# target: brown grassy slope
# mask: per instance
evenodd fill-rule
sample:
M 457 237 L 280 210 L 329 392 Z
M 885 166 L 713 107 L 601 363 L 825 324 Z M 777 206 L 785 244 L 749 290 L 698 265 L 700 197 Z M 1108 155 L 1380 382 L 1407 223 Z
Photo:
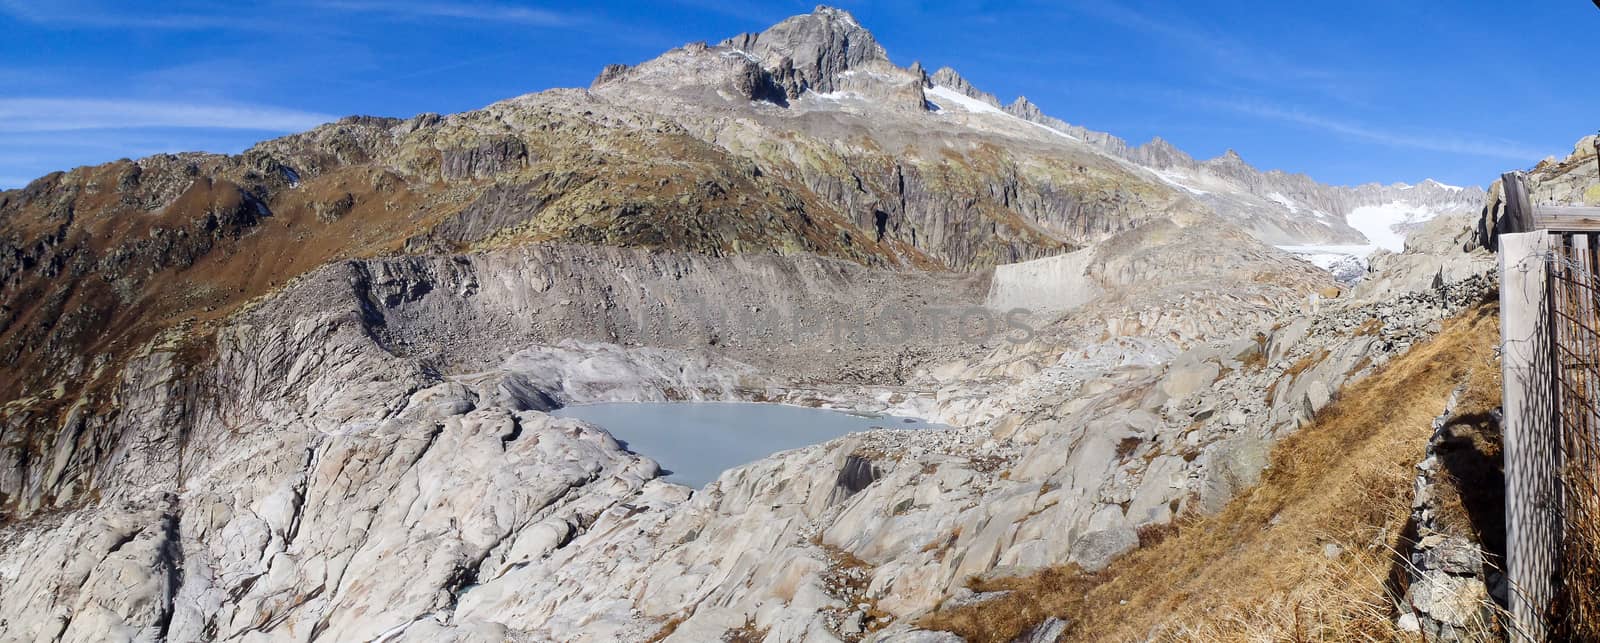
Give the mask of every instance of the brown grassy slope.
M 352 119 L 263 144 L 241 156 L 157 156 L 137 163 L 127 160 L 50 175 L 21 190 L 0 192 L 0 401 L 38 393 L 56 384 L 73 359 L 104 355 L 117 359 L 161 330 L 190 317 L 200 322 L 224 317 L 245 301 L 275 290 L 290 279 L 333 261 L 423 250 L 453 252 L 555 240 L 724 254 L 743 252 L 812 252 L 867 264 L 939 269 L 941 264 L 905 243 L 878 239 L 790 180 L 761 174 L 726 152 L 680 131 L 614 127 L 556 109 L 537 114 L 520 142 L 534 157 L 487 176 L 444 177 L 445 158 L 462 144 L 464 128 L 440 125 L 411 130 L 397 121 Z M 463 217 L 489 219 L 476 199 L 495 190 L 520 197 L 499 220 L 478 223 L 477 238 L 455 241 L 434 229 Z M 299 185 L 290 185 L 275 167 L 298 167 Z
M 1310 425 L 1278 444 L 1261 484 L 1234 500 L 1219 516 L 1184 519 L 1177 531 L 1122 558 L 1101 574 L 1087 575 L 1070 568 L 1051 568 L 1029 577 L 981 583 L 980 591 L 1016 590 L 1003 598 L 975 606 L 931 614 L 920 623 L 925 627 L 954 631 L 974 641 L 1006 641 L 1047 616 L 1064 616 L 1072 622 L 1066 640 L 1392 640 L 1405 637 L 1393 627 L 1396 559 L 1410 511 L 1415 465 L 1422 458 L 1435 419 L 1454 390 L 1466 385 L 1454 413 L 1468 416 L 1499 406 L 1499 370 L 1493 354 L 1498 338 L 1498 305 L 1487 302 L 1446 323 L 1441 333 L 1347 390 Z M 1340 548 L 1333 558 L 1325 553 L 1327 543 Z

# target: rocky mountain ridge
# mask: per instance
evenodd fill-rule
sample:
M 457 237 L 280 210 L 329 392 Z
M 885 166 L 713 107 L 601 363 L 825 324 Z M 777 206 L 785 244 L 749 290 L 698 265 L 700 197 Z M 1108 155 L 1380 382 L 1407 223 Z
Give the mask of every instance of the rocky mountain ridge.
M 1430 210 L 1434 215 L 1477 210 L 1485 195 L 1481 188 L 1449 186 L 1429 179 L 1415 185 L 1370 183 L 1357 186 L 1334 186 L 1319 183 L 1307 175 L 1286 173 L 1280 170 L 1261 171 L 1245 162 L 1233 149 L 1216 158 L 1200 162 L 1160 137 L 1135 147 L 1118 137 L 1071 124 L 1049 116 L 1023 96 L 1003 109 L 1015 116 L 1065 132 L 1109 154 L 1126 159 L 1157 172 L 1162 179 L 1211 203 L 1219 210 L 1273 210 L 1282 219 L 1284 209 L 1290 214 L 1310 213 L 1314 223 L 1333 229 L 1332 233 L 1311 231 L 1297 227 L 1257 230 L 1264 240 L 1276 244 L 1304 245 L 1360 242 L 1360 237 L 1352 237 L 1341 225 L 1356 208 L 1395 205 Z M 1308 223 L 1293 217 L 1286 217 L 1292 223 Z
M 1001 112 L 1044 127 L 1039 134 L 1061 136 L 1108 155 L 1134 163 L 1170 185 L 1199 200 L 1215 212 L 1236 221 L 1265 242 L 1281 245 L 1360 244 L 1364 237 L 1346 224 L 1346 217 L 1360 207 L 1409 207 L 1434 215 L 1476 210 L 1484 195 L 1479 188 L 1458 188 L 1427 180 L 1415 186 L 1368 184 L 1352 187 L 1323 185 L 1305 175 L 1255 169 L 1231 150 L 1216 159 L 1198 161 L 1160 138 L 1136 147 L 1112 135 L 1073 125 L 1047 115 L 1024 96 L 1006 106 L 947 66 L 928 75 L 919 62 L 903 69 L 894 65 L 880 45 L 848 13 L 821 6 L 814 13 L 791 18 L 760 34 L 745 34 L 704 50 L 708 55 L 729 54 L 746 58 L 754 66 L 745 73 L 757 79 L 740 84 L 738 95 L 757 101 L 768 95 L 760 87 L 781 88 L 785 102 L 802 98 L 808 91 L 820 96 L 856 95 L 875 103 L 912 111 L 938 111 L 943 108 L 928 92 L 940 87 L 975 101 L 967 110 Z M 611 66 L 596 80 L 596 88 L 626 75 L 626 66 Z

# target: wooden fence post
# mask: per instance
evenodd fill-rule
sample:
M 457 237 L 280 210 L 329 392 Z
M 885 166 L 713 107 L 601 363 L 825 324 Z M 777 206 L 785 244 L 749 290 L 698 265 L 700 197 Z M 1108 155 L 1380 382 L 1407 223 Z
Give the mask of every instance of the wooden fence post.
M 1552 598 L 1560 541 L 1558 468 L 1560 455 L 1556 419 L 1549 266 L 1555 237 L 1544 231 L 1500 235 L 1499 242 L 1504 437 L 1503 449 L 1506 487 L 1507 578 L 1510 583 L 1509 603 L 1514 621 L 1511 640 L 1540 642 L 1546 639 L 1545 614 Z M 1508 205 L 1513 202 L 1508 190 Z
M 1502 184 L 1505 208 L 1502 218 L 1506 220 L 1496 227 L 1503 233 L 1521 233 L 1535 230 L 1534 220 L 1534 211 L 1522 172 L 1510 172 L 1502 175 Z

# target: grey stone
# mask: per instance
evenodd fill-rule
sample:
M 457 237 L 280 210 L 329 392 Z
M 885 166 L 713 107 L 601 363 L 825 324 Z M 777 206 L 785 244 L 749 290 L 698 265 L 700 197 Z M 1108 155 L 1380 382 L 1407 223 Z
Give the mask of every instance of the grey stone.
M 1138 546 L 1138 536 L 1136 531 L 1130 528 L 1123 527 L 1091 532 L 1075 540 L 1070 547 L 1071 555 L 1069 560 L 1078 564 L 1088 571 L 1098 571 L 1108 566 L 1116 557 L 1133 549 Z

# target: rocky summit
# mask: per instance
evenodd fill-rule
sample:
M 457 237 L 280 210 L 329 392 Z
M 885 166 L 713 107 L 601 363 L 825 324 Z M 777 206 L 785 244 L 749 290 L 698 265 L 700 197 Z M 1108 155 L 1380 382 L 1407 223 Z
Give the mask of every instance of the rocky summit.
M 1134 553 L 1199 520 L 1217 520 L 1310 461 L 1281 455 L 1349 403 L 1345 391 L 1392 386 L 1386 370 L 1420 348 L 1467 335 L 1440 333 L 1492 300 L 1494 256 L 1485 248 L 1502 193 L 1435 183 L 1331 187 L 1301 174 L 1257 170 L 1235 153 L 1200 162 L 1160 138 L 1140 146 L 1054 118 L 1023 97 L 1005 105 L 948 67 L 901 66 L 848 11 L 823 6 L 758 32 L 686 45 L 636 65 L 606 65 L 589 88 L 544 90 L 459 114 L 346 118 L 232 154 L 166 154 L 56 172 L 0 197 L 0 640 L 813 641 L 1094 640 L 1095 622 L 1068 608 L 1007 611 L 1043 573 L 1063 584 L 1108 582 Z M 593 424 L 547 413 L 574 403 L 667 400 L 774 402 L 925 418 L 937 429 L 876 429 L 763 457 L 696 489 L 664 481 L 662 465 Z M 1339 277 L 1278 247 L 1373 245 L 1385 234 L 1401 241 Z M 1539 166 L 1547 188 L 1583 194 L 1590 158 Z M 1378 620 L 1470 635 L 1475 630 L 1421 607 Z M 1335 564 L 1351 545 L 1306 532 L 1295 545 Z M 1479 563 L 1448 582 L 1463 593 L 1493 589 Z M 1016 618 L 973 625 L 954 616 L 979 608 Z M 1377 516 L 1371 552 L 1402 524 Z M 1425 457 L 1441 447 L 1422 436 L 1404 474 Z M 1446 483 L 1424 462 L 1419 487 Z M 1175 620 L 1148 632 L 1186 632 Z

